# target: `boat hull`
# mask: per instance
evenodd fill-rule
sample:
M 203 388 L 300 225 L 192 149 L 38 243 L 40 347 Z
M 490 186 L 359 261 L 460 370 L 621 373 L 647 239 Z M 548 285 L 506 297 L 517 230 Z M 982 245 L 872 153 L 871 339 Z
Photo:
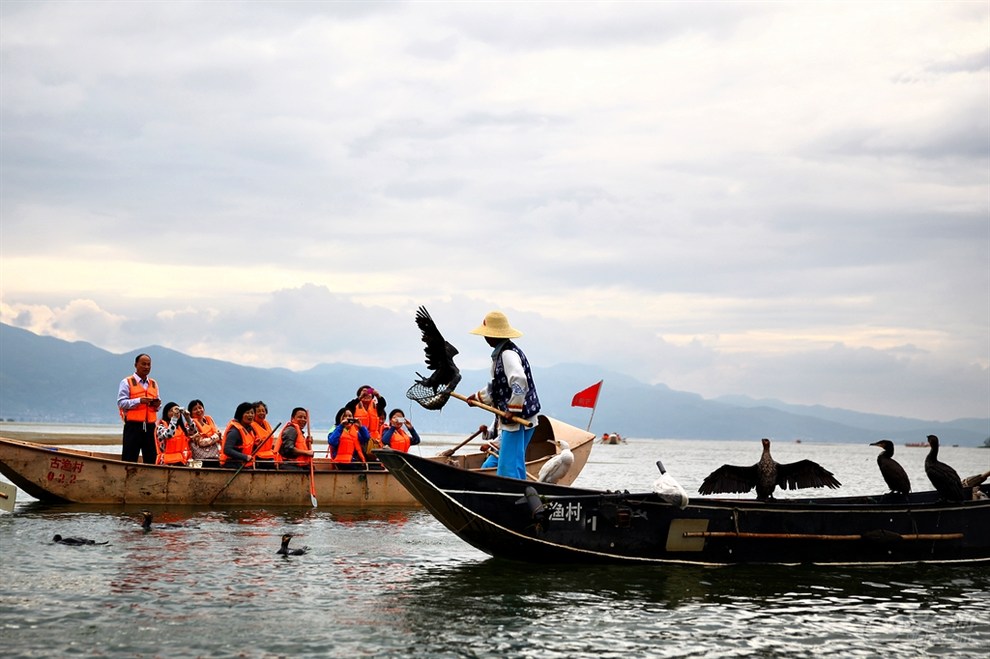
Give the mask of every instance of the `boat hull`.
M 309 471 L 244 469 L 232 480 L 235 471 L 229 469 L 150 465 L 141 463 L 121 462 L 119 455 L 56 447 L 29 442 L 0 438 L 0 472 L 28 494 L 44 502 L 129 505 L 133 504 L 311 506 Z M 419 503 L 395 477 L 383 468 L 358 471 L 342 471 L 328 459 L 314 460 L 313 482 L 319 507 L 419 507 Z M 572 442 L 576 462 L 565 479 L 572 483 L 587 462 L 594 439 L 593 435 L 547 417 L 541 417 L 537 432 L 527 452 L 527 470 L 534 475 L 557 450 L 551 440 L 556 436 Z M 485 454 L 476 453 L 448 458 L 425 459 L 450 462 L 458 469 L 479 469 Z
M 762 501 L 695 498 L 683 511 L 652 493 L 609 492 L 525 482 L 458 470 L 391 451 L 380 456 L 383 462 L 439 521 L 469 544 L 496 557 L 538 563 L 683 563 L 708 565 L 751 564 L 815 564 L 990 563 L 990 500 L 942 504 L 933 491 L 902 496 L 843 497 Z M 535 496 L 526 497 L 527 486 Z

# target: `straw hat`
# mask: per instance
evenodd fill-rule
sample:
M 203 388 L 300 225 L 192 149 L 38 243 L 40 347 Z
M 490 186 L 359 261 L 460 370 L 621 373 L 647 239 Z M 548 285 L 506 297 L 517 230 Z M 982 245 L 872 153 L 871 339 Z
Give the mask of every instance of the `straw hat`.
M 522 336 L 522 332 L 517 330 L 512 327 L 504 313 L 497 311 L 492 311 L 487 314 L 480 326 L 470 331 L 471 334 L 479 335 L 487 337 L 504 339 L 507 338 L 516 338 Z

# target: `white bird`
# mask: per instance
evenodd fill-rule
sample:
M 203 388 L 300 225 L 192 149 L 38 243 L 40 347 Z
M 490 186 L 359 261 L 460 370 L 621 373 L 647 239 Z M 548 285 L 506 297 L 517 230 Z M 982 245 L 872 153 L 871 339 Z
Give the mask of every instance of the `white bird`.
M 686 492 L 674 478 L 668 474 L 661 461 L 657 460 L 656 464 L 662 475 L 653 483 L 653 491 L 666 501 L 683 509 L 689 504 L 689 498 Z
M 568 473 L 574 461 L 574 456 L 569 447 L 568 443 L 563 440 L 554 440 L 554 443 L 561 449 L 559 453 L 545 463 L 541 468 L 538 475 L 538 482 L 556 483 Z

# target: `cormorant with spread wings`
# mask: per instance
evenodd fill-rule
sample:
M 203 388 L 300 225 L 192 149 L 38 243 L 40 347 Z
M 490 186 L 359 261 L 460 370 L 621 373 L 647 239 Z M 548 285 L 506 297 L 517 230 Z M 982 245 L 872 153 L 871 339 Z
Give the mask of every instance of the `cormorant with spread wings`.
M 818 488 L 823 487 L 836 488 L 841 485 L 834 477 L 832 473 L 811 460 L 802 460 L 794 463 L 782 464 L 775 462 L 770 454 L 770 439 L 762 438 L 763 452 L 760 460 L 756 465 L 748 466 L 724 465 L 707 476 L 699 489 L 700 493 L 705 495 L 717 493 L 742 493 L 750 491 L 755 487 L 758 500 L 768 500 L 773 498 L 773 492 L 778 485 L 783 489 Z
M 459 371 L 453 361 L 453 357 L 458 354 L 458 350 L 445 340 L 425 307 L 420 306 L 416 313 L 415 320 L 422 333 L 422 339 L 425 344 L 426 365 L 433 373 L 427 377 L 417 372 L 418 379 L 416 383 L 437 391 L 457 382 L 460 378 Z

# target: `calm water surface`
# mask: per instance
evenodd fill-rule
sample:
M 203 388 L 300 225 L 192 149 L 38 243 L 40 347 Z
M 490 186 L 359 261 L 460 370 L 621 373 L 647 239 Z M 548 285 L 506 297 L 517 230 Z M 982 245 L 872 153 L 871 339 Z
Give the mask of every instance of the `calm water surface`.
M 460 541 L 424 511 L 155 508 L 156 523 L 175 522 L 186 526 L 142 532 L 138 508 L 42 505 L 21 492 L 14 514 L 0 512 L 0 647 L 5 657 L 108 656 L 313 657 L 317 656 L 516 657 L 855 657 L 910 656 L 985 657 L 990 646 L 990 568 L 957 567 L 833 568 L 547 567 L 493 560 Z M 632 440 L 625 446 L 597 446 L 577 485 L 645 491 L 658 475 L 653 463 L 659 458 L 690 493 L 711 470 L 723 463 L 753 464 L 760 454 L 759 442 Z M 843 482 L 842 494 L 873 493 L 883 488 L 875 464 L 876 449 L 865 445 L 774 444 L 773 453 L 781 463 L 809 457 L 821 463 Z M 967 475 L 990 467 L 990 450 L 943 448 L 943 459 Z M 925 450 L 898 447 L 897 455 L 918 489 L 928 489 L 922 466 Z M 305 556 L 284 558 L 274 554 L 282 532 L 294 532 L 293 545 L 310 546 Z M 53 534 L 85 536 L 110 543 L 104 546 L 72 547 L 50 543 Z M 420 453 L 430 456 L 460 439 L 430 437 Z

